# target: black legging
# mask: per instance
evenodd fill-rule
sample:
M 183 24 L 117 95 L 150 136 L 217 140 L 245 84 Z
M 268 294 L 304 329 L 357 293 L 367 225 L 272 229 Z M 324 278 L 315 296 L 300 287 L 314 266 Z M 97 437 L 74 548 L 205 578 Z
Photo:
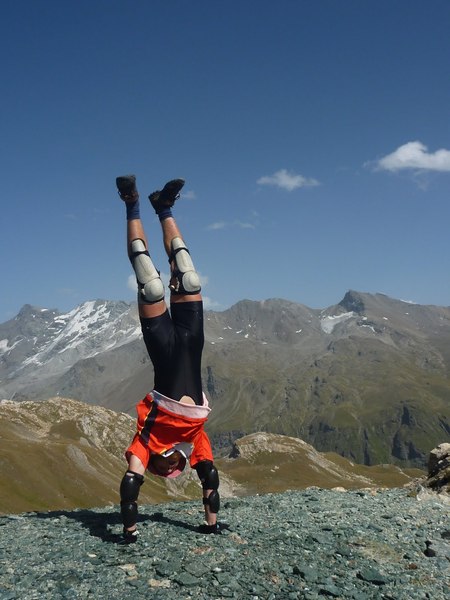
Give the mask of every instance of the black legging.
M 171 305 L 171 315 L 167 311 L 160 316 L 152 318 L 140 318 L 141 326 L 146 347 L 154 368 L 154 389 L 164 395 L 179 401 L 184 394 L 192 397 L 196 405 L 203 405 L 201 374 L 201 359 L 204 342 L 203 317 L 203 305 L 201 301 L 181 302 Z

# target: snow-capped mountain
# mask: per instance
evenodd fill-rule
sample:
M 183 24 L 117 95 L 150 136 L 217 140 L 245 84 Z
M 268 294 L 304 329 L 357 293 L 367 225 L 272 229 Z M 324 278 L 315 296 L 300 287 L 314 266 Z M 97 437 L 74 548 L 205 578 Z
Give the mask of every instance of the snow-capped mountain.
M 78 362 L 115 349 L 140 337 L 140 328 L 136 309 L 124 302 L 113 302 L 97 300 L 84 303 L 68 313 L 63 314 L 56 310 L 43 309 L 25 305 L 14 319 L 0 325 L 0 396 L 5 397 L 20 394 L 25 389 L 31 390 L 34 383 L 40 390 L 46 381 L 62 375 Z

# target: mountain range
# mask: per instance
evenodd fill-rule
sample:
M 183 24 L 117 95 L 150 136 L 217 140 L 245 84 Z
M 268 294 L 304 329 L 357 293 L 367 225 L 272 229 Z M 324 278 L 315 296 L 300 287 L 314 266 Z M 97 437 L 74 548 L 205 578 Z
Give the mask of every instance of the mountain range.
M 203 382 L 213 410 L 207 427 L 218 454 L 228 455 L 236 439 L 252 433 L 263 432 L 300 438 L 322 452 L 333 452 L 359 464 L 371 465 L 393 463 L 403 467 L 424 467 L 430 450 L 450 437 L 450 307 L 424 306 L 390 298 L 385 295 L 349 291 L 338 304 L 321 310 L 280 299 L 257 301 L 243 300 L 223 312 L 205 311 L 205 349 L 203 357 Z M 66 397 L 134 416 L 134 405 L 152 387 L 153 373 L 140 333 L 137 311 L 135 304 L 98 300 L 84 303 L 68 313 L 25 305 L 15 318 L 0 325 L 0 397 L 16 401 L 44 400 L 54 397 Z

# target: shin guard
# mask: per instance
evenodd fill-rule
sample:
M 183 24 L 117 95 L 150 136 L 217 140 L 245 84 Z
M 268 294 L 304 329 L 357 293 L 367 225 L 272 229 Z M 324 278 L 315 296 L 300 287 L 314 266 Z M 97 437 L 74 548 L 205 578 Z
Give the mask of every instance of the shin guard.
M 121 503 L 121 514 L 124 528 L 129 528 L 136 524 L 138 512 L 137 503 L 140 488 L 144 480 L 143 476 L 132 471 L 127 471 L 122 480 L 120 488 Z
M 138 302 L 151 304 L 159 301 L 164 298 L 164 287 L 160 277 L 159 273 L 154 266 L 144 243 L 141 239 L 136 239 L 131 242 L 131 252 L 130 259 L 135 272 L 138 285 Z
M 170 260 L 174 262 L 174 264 L 170 286 L 172 293 L 179 294 L 198 294 L 201 290 L 200 280 L 194 266 L 188 250 L 183 241 L 180 237 L 175 237 L 171 242 L 171 248 L 172 252 Z
M 209 507 L 210 513 L 218 513 L 220 509 L 220 496 L 218 491 L 219 485 L 219 477 L 217 469 L 211 461 L 202 461 L 194 465 L 201 482 L 203 490 L 212 490 L 207 498 L 203 498 L 203 504 Z

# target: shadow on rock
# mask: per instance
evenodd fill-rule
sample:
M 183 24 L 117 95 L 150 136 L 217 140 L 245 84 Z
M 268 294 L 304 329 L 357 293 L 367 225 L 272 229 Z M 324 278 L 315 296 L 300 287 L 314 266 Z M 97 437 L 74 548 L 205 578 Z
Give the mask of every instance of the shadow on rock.
M 149 519 L 154 522 L 165 523 L 170 525 L 174 527 L 178 527 L 186 529 L 192 532 L 199 533 L 199 527 L 189 524 L 185 522 L 167 517 L 161 512 L 157 512 L 150 516 Z
M 100 538 L 103 542 L 116 543 L 122 539 L 121 533 L 114 533 L 109 529 L 113 526 L 121 526 L 122 522 L 121 517 L 119 512 L 103 513 L 92 510 L 84 509 L 80 510 L 68 511 L 65 510 L 53 511 L 42 513 L 36 513 L 37 518 L 44 519 L 52 519 L 64 517 L 78 522 L 84 527 L 89 530 L 89 535 Z M 138 516 L 138 522 L 153 520 L 151 515 L 142 514 Z
M 43 513 L 35 513 L 36 517 L 40 519 L 57 519 L 63 517 L 79 522 L 84 527 L 89 530 L 89 535 L 100 538 L 103 542 L 116 543 L 122 540 L 122 533 L 112 533 L 111 527 L 119 526 L 121 530 L 122 522 L 120 512 L 103 513 L 87 509 L 69 511 L 65 510 L 51 511 Z M 185 529 L 199 534 L 199 528 L 195 526 L 182 521 L 164 516 L 160 511 L 153 514 L 138 514 L 138 523 L 149 521 L 168 524 L 168 525 Z

